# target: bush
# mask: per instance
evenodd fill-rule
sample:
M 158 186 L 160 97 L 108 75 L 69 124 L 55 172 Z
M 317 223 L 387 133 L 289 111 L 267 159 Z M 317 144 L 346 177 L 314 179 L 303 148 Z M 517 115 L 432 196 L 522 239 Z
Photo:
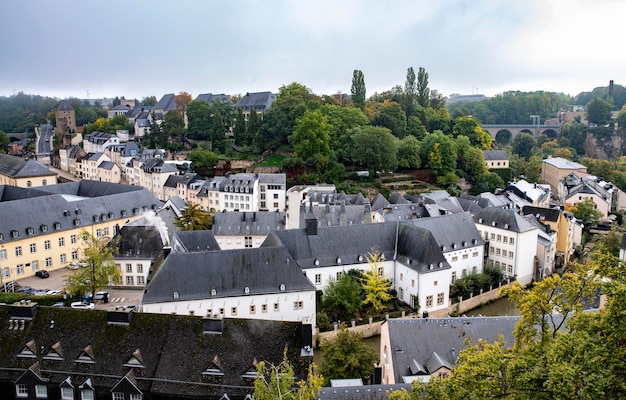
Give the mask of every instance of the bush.
M 328 330 L 332 327 L 331 326 L 328 316 L 325 313 L 321 312 L 317 312 L 316 317 L 317 325 L 320 330 Z

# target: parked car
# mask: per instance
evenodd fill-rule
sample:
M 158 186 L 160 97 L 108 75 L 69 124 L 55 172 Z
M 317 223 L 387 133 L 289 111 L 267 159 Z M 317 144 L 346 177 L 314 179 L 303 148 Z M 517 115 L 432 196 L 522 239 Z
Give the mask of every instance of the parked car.
M 54 295 L 61 294 L 61 291 L 59 290 L 50 290 L 46 292 L 46 295 Z
M 43 296 L 47 295 L 49 290 L 47 289 L 43 289 L 39 290 L 35 290 L 33 294 L 35 296 Z
M 48 271 L 46 270 L 38 270 L 40 271 L 36 271 L 35 275 L 40 278 L 45 279 L 43 278 L 48 278 L 50 276 Z
M 35 291 L 32 287 L 28 286 L 19 286 L 14 289 L 15 292 L 22 292 L 27 294 L 32 295 L 36 292 Z
M 97 293 L 93 296 L 93 300 L 94 302 L 99 301 L 104 303 L 108 303 L 109 297 L 109 296 L 108 292 L 104 291 L 99 291 L 101 292 L 95 292 Z
M 87 263 L 83 262 L 69 262 L 67 266 L 69 269 L 74 270 L 78 269 L 82 267 L 86 267 L 87 265 Z
M 92 303 L 87 303 L 80 301 L 76 302 L 72 302 L 70 306 L 75 309 L 94 309 L 95 307 L 96 306 Z
M 53 304 L 52 303 L 51 307 L 65 307 L 65 304 L 62 302 L 57 302 Z

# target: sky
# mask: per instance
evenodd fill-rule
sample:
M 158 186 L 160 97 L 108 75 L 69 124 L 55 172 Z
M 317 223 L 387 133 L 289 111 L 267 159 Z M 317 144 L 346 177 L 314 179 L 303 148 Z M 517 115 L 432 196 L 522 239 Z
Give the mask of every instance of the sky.
M 0 96 L 10 96 L 19 92 L 62 98 L 161 97 L 168 93 L 189 92 L 194 98 L 201 93 L 244 94 L 248 92 L 271 91 L 277 93 L 280 86 L 295 82 L 304 84 L 317 94 L 350 93 L 353 70 L 363 71 L 368 96 L 405 83 L 407 68 L 424 68 L 429 75 L 429 88 L 444 95 L 480 93 L 489 96 L 512 90 L 530 91 L 541 90 L 574 95 L 610 83 L 626 85 L 626 54 L 620 46 L 626 1 L 618 0 L 304 0 L 240 0 L 226 1 L 204 0 L 118 0 L 96 1 L 74 0 L 13 0 L 0 3 Z

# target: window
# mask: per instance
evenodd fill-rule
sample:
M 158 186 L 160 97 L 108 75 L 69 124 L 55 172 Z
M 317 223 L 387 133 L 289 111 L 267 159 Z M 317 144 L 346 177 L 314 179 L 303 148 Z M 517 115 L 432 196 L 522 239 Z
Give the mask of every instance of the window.
M 113 392 L 112 395 L 112 400 L 124 400 L 124 394 L 119 392 Z
M 278 199 L 278 194 L 273 194 L 273 199 Z
M 231 315 L 236 316 L 237 314 L 237 307 L 231 307 Z
M 130 400 L 142 400 L 142 395 L 140 394 L 130 394 Z M 447 377 L 447 374 L 446 375 Z
M 316 285 L 320 285 L 322 280 L 321 274 L 315 274 L 315 283 Z
M 473 252 L 472 255 L 472 257 L 478 257 L 479 255 L 479 253 L 477 252 Z
M 497 237 L 497 241 L 500 242 L 501 240 L 501 235 L 498 234 Z
M 66 262 L 66 254 L 61 254 L 60 257 L 60 261 L 62 264 Z
M 1 249 L 0 252 L 0 260 L 6 260 L 7 258 L 7 253 L 6 249 Z
M 413 278 L 411 281 L 411 287 L 415 287 L 415 281 Z
M 26 384 L 16 384 L 16 396 L 19 397 L 28 397 L 28 389 Z
M 261 196 L 261 200 L 265 200 L 266 199 L 266 195 L 263 193 L 259 196 Z
M 96 236 L 97 238 L 101 238 L 102 236 L 102 229 L 100 228 L 99 227 L 96 231 Z
M 462 276 L 464 279 L 467 275 L 467 270 L 465 267 L 462 271 Z
M 245 239 L 245 248 L 251 248 L 252 246 L 252 237 L 248 236 L 246 236 Z
M 476 274 L 477 272 L 477 268 L 478 267 L 474 266 L 472 268 L 472 274 Z
M 294 310 L 299 310 L 303 309 L 303 301 L 295 301 L 294 304 Z
M 495 240 L 495 233 L 491 233 L 491 240 Z
M 513 259 L 514 257 L 514 253 L 511 251 L 509 251 L 509 259 Z
M 499 249 L 496 249 L 496 255 L 499 256 L 501 255 L 501 249 L 497 248 Z
M 44 243 L 44 249 L 46 250 L 50 250 L 51 248 L 51 244 L 50 240 L 45 240 Z
M 508 237 L 506 236 L 503 237 L 503 242 L 504 244 L 508 244 Z
M 106 227 L 104 228 L 103 229 L 103 235 L 108 237 L 109 235 L 109 229 L 110 228 Z
M 452 262 L 454 262 L 458 261 L 458 256 L 453 256 L 452 258 Z
M 456 271 L 453 271 L 452 274 L 451 283 L 454 284 L 456 280 Z
M 37 244 L 34 243 L 30 244 L 30 253 L 36 253 L 36 245 Z
M 9 277 L 10 276 L 10 272 L 9 267 L 6 267 L 2 268 L 2 277 L 5 278 Z
M 220 308 L 219 310 L 219 314 L 222 315 L 224 315 L 225 311 L 224 308 Z
M 134 285 L 134 277 L 132 276 L 127 276 L 126 279 L 126 284 L 129 285 Z
M 508 265 L 508 273 L 511 274 L 513 273 L 513 267 L 512 265 Z
M 132 265 L 133 264 L 126 264 L 126 271 L 127 273 L 131 273 L 133 272 Z
M 434 281 L 433 284 L 433 286 L 437 286 L 438 285 L 438 281 Z
M 278 312 L 279 310 L 279 303 L 274 303 L 273 308 L 275 312 Z
M 444 293 L 442 292 L 437 295 L 437 305 L 443 305 L 444 303 Z
M 71 256 L 72 260 L 77 260 L 78 258 L 78 251 L 72 251 Z
M 143 264 L 137 264 L 137 272 L 139 273 L 143 273 Z
M 61 390 L 61 399 L 64 400 L 72 400 L 74 399 L 73 388 L 67 387 L 62 387 Z
M 71 244 L 75 244 L 77 243 L 77 239 L 76 235 L 72 235 L 71 234 L 70 239 Z
M 18 264 L 16 267 L 16 271 L 18 275 L 20 275 L 24 273 L 24 268 L 23 264 Z
M 278 208 L 279 207 L 279 203 L 278 202 L 274 202 L 273 205 L 274 208 Z
M 145 277 L 143 276 L 138 276 L 137 279 L 137 284 L 140 285 L 145 285 Z
M 36 397 L 41 398 L 46 398 L 47 396 L 47 386 L 45 385 L 35 385 L 35 391 Z
M 262 304 L 262 305 L 261 309 L 263 313 L 266 313 L 268 309 L 267 304 Z
M 469 255 L 467 254 L 463 254 L 462 257 L 463 260 L 468 259 Z
M 254 305 L 250 305 L 250 314 L 255 314 L 256 312 L 256 306 Z
M 64 237 L 61 237 L 58 239 L 59 247 L 63 247 L 65 244 L 65 242 Z
M 398 299 L 402 301 L 404 297 L 404 290 L 403 288 L 399 288 L 399 295 Z
M 509 241 L 511 245 L 514 245 L 514 239 L 512 236 Z
M 86 389 L 81 391 L 81 400 L 94 400 L 94 391 L 92 390 Z
M 38 261 L 36 260 L 32 262 L 32 269 L 33 271 L 37 271 L 39 269 L 38 265 Z
M 400 281 L 403 281 L 403 273 L 400 273 Z
M 338 280 L 342 277 L 344 273 L 343 271 L 339 271 L 338 273 L 337 271 L 336 278 Z
M 384 275 L 384 267 L 378 267 L 378 271 L 377 269 L 378 275 L 379 277 L 383 277 Z
M 15 255 L 17 256 L 21 256 L 22 254 L 22 247 L 20 246 L 16 246 L 15 249 Z
M 434 296 L 430 295 L 426 297 L 426 308 L 429 308 L 433 306 L 433 297 Z
M 32 185 L 32 183 L 29 179 L 26 184 L 27 184 L 27 187 L 31 187 Z

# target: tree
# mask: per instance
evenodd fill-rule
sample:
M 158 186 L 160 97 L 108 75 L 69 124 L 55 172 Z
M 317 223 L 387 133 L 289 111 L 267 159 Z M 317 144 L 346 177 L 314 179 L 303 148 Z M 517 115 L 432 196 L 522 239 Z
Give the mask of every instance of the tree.
M 299 157 L 306 160 L 317 155 L 324 165 L 319 165 L 322 169 L 328 162 L 328 158 L 330 151 L 330 137 L 331 127 L 327 119 L 319 109 L 314 111 L 308 111 L 300 118 L 296 122 L 296 126 L 294 132 L 289 137 L 290 142 L 294 145 L 294 148 Z M 323 163 L 324 159 L 327 162 Z
M 194 100 L 187 105 L 188 131 L 189 137 L 193 139 L 204 140 L 209 140 L 210 136 L 210 130 L 211 128 L 210 123 L 211 107 L 205 100 Z
M 430 168 L 435 176 L 442 176 L 449 172 L 454 172 L 457 164 L 457 149 L 453 138 L 443 134 L 440 130 L 426 136 L 422 142 L 421 149 L 421 159 L 426 168 Z
M 186 112 L 188 105 L 191 103 L 192 99 L 192 95 L 186 92 L 180 92 L 179 94 L 174 96 L 174 101 L 176 109 L 180 114 L 183 118 Z
M 322 301 L 323 307 L 337 316 L 342 319 L 348 319 L 354 317 L 355 313 L 361 310 L 363 298 L 361 284 L 358 277 L 353 276 L 352 274 L 343 274 L 337 279 L 330 279 L 327 285 L 324 289 Z
M 376 114 L 372 120 L 371 125 L 388 128 L 395 137 L 402 138 L 405 136 L 407 122 L 406 120 L 406 116 L 403 111 L 401 105 L 395 102 L 385 101 L 378 106 Z
M 355 106 L 363 111 L 365 107 L 366 91 L 363 71 L 358 70 L 354 70 L 353 73 L 352 83 L 351 90 L 352 100 Z
M 487 150 L 491 148 L 491 144 L 493 140 L 490 134 L 480 126 L 479 122 L 474 117 L 468 116 L 462 116 L 455 120 L 452 132 L 455 137 L 462 135 L 468 137 L 472 145 L 477 147 L 483 150 Z
M 351 107 L 344 107 L 325 104 L 319 109 L 325 117 L 326 116 L 331 127 L 330 136 L 330 148 L 341 162 L 350 160 L 351 148 L 351 142 L 349 130 L 353 128 L 367 125 L 369 120 L 365 114 L 360 109 Z
M 584 230 L 589 231 L 591 227 L 596 225 L 603 214 L 597 208 L 597 206 L 591 198 L 586 198 L 572 206 L 566 205 L 567 210 L 573 213 L 575 217 L 583 222 L 584 226 Z
M 523 158 L 527 160 L 530 156 L 535 145 L 535 140 L 530 134 L 526 133 L 520 133 L 514 137 L 511 143 L 512 148 L 512 152 L 518 154 Z
M 112 283 L 117 283 L 121 278 L 121 274 L 113 259 L 115 249 L 86 231 L 82 230 L 79 235 L 82 244 L 83 252 L 83 256 L 79 261 L 80 268 L 70 271 L 67 280 L 66 291 L 74 295 L 89 293 L 93 295 L 99 290 Z
M 7 151 L 7 146 L 9 145 L 10 141 L 9 137 L 8 137 L 4 131 L 0 130 L 0 153 L 6 153 Z
M 191 161 L 194 168 L 212 168 L 216 165 L 218 160 L 218 156 L 213 152 L 209 150 L 201 148 L 191 150 L 186 158 Z
M 144 97 L 141 101 L 141 105 L 144 106 L 154 106 L 158 102 L 156 96 L 146 96 L 148 97 Z
M 253 398 L 256 400 L 275 400 L 279 399 L 292 400 L 315 400 L 323 384 L 323 377 L 315 374 L 315 364 L 310 364 L 306 380 L 295 381 L 294 370 L 287 357 L 285 348 L 283 361 L 277 365 L 262 361 L 257 364 L 257 375 L 254 382 L 254 387 Z
M 428 86 L 428 74 L 423 67 L 419 67 L 417 77 L 417 102 L 421 107 L 425 108 L 429 107 L 430 103 L 430 90 Z
M 396 142 L 398 143 L 397 152 L 398 164 L 400 168 L 415 169 L 419 169 L 421 164 L 420 153 L 420 144 L 418 140 L 413 136 L 410 135 Z
M 586 119 L 591 123 L 598 125 L 605 125 L 610 121 L 611 117 L 611 112 L 613 108 L 612 103 L 608 102 L 599 98 L 595 98 L 586 104 Z
M 417 95 L 417 89 L 416 76 L 413 67 L 408 67 L 406 77 L 402 104 L 407 120 L 413 113 Z
M 250 110 L 250 112 L 246 126 L 246 137 L 249 141 L 248 145 L 254 145 L 257 138 L 261 129 L 261 120 L 258 114 L 254 108 Z
M 362 286 L 365 293 L 364 305 L 371 304 L 377 314 L 385 309 L 386 303 L 392 299 L 389 289 L 391 288 L 391 282 L 379 273 L 380 265 L 383 261 L 379 249 L 372 249 L 372 251 L 368 253 L 367 259 L 370 270 L 363 273 Z
M 397 168 L 396 139 L 388 129 L 379 127 L 366 126 L 351 129 L 352 149 L 351 159 L 357 164 L 367 168 L 374 173 L 378 171 L 393 171 Z
M 364 343 L 362 334 L 350 332 L 343 323 L 341 329 L 333 340 L 324 340 L 322 343 L 322 349 L 324 353 L 324 358 L 322 363 L 321 372 L 327 384 L 332 379 L 338 379 L 361 378 L 366 384 L 370 384 L 374 364 L 377 359 L 375 352 Z
M 235 121 L 233 127 L 233 134 L 236 144 L 241 145 L 249 145 L 252 143 L 250 139 L 247 135 L 247 129 L 245 116 L 241 108 L 238 108 L 236 112 Z
M 487 192 L 494 193 L 496 189 L 500 188 L 500 189 L 504 188 L 504 182 L 502 178 L 497 174 L 493 172 L 489 172 L 480 177 L 472 187 L 471 194 L 476 195 Z
M 213 222 L 211 213 L 202 210 L 198 204 L 192 203 L 187 203 L 180 216 L 175 222 L 176 226 L 180 227 L 182 231 L 207 230 L 211 229 Z

